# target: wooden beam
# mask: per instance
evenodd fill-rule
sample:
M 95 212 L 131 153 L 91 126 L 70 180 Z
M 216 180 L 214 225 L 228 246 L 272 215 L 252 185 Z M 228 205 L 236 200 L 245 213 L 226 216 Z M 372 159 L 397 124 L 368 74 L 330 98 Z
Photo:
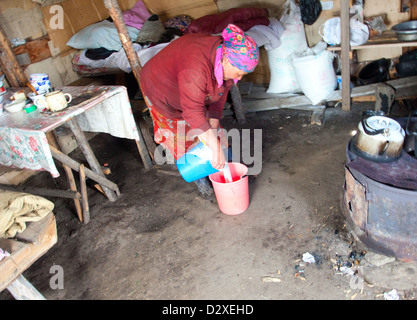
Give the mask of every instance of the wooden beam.
M 150 157 L 154 160 L 154 155 L 156 147 L 156 143 L 154 142 L 153 138 L 150 133 L 148 123 L 144 120 L 141 109 L 139 106 L 139 101 L 137 100 L 130 100 L 130 101 L 132 108 L 138 109 L 140 111 L 134 114 L 137 118 L 137 123 L 140 130 L 146 146 L 145 150 L 142 145 L 137 142 L 137 146 L 140 152 L 143 150 L 143 152 L 148 152 Z
M 62 163 L 62 165 L 66 174 L 68 183 L 71 191 L 76 192 L 77 192 L 77 188 L 73 173 L 70 167 L 68 166 L 64 163 Z M 51 147 L 51 145 L 56 149 L 61 151 L 61 149 L 55 135 L 55 131 L 53 132 L 51 131 L 46 133 L 46 137 Z M 81 222 L 83 221 L 81 204 L 80 202 L 80 198 L 74 198 L 74 204 L 76 211 L 78 217 Z
M 127 57 L 133 73 L 137 82 L 139 89 L 140 87 L 140 73 L 141 67 L 139 59 L 133 47 L 127 28 L 123 19 L 122 12 L 116 0 L 104 0 L 105 7 L 107 8 L 112 19 L 118 31 L 119 37 Z M 140 131 L 138 132 L 140 139 L 136 143 L 145 168 L 146 170 L 150 169 L 153 165 L 152 161 L 150 157 L 143 138 Z
M 22 192 L 40 196 L 59 197 L 64 198 L 81 199 L 81 196 L 79 192 L 70 190 L 66 190 L 52 189 L 35 187 L 23 186 L 15 186 L 3 184 L 0 184 L 0 189 L 18 192 Z
M 83 223 L 86 224 L 90 221 L 90 217 L 88 200 L 87 193 L 86 181 L 85 168 L 83 164 L 80 164 L 79 169 L 80 186 L 81 194 L 81 199 L 83 210 Z
M 410 12 L 410 20 L 417 20 L 417 0 L 409 0 Z
M 104 0 L 104 5 L 109 11 L 109 13 L 118 31 L 120 40 L 125 51 L 128 59 L 131 66 L 132 71 L 136 79 L 139 86 L 140 86 L 140 73 L 141 67 L 139 59 L 134 49 L 133 48 L 131 40 L 126 26 L 123 19 L 122 12 L 116 0 Z
M 16 56 L 18 55 L 27 53 L 30 60 L 30 64 L 36 63 L 46 59 L 52 57 L 51 51 L 50 51 L 48 43 L 50 39 L 48 34 L 40 38 L 33 40 L 29 41 L 24 44 L 13 48 L 14 53 Z
M 7 288 L 8 290 L 16 300 L 46 300 L 44 296 L 36 290 L 36 289 L 24 276 L 20 274 L 15 281 L 12 282 Z
M 342 110 L 346 111 L 350 110 L 350 60 L 349 56 L 350 52 L 350 33 L 349 10 L 349 0 L 341 0 L 340 4 L 341 16 L 341 64 L 342 86 Z
M 7 38 L 3 30 L 0 25 L 0 66 L 2 70 L 5 75 L 8 82 L 11 87 L 25 87 L 28 82 L 27 78 L 19 64 L 11 46 L 10 42 Z
M 253 92 L 256 90 L 252 90 L 252 92 L 243 102 L 243 108 L 246 113 L 265 111 L 289 108 L 291 109 L 308 110 L 318 110 L 323 107 L 320 105 L 312 105 L 311 100 L 304 95 L 287 95 L 269 94 L 265 92 Z M 417 76 L 402 78 L 387 81 L 383 82 L 397 90 L 410 88 L 410 90 L 405 90 L 397 97 L 405 98 L 408 96 L 412 97 L 414 94 L 412 88 L 417 87 Z M 376 90 L 378 83 L 356 87 L 352 89 L 349 99 L 352 98 L 375 95 Z M 335 90 L 331 95 L 321 102 L 340 101 L 343 99 L 343 92 L 339 90 Z M 224 110 L 224 116 L 232 115 L 231 110 Z

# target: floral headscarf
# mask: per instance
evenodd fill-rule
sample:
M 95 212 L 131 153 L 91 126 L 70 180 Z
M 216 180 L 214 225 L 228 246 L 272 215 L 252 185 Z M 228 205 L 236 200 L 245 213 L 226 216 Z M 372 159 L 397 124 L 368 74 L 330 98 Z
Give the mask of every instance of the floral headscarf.
M 243 71 L 248 73 L 253 71 L 257 65 L 259 60 L 259 51 L 258 47 L 253 39 L 245 33 L 240 28 L 232 24 L 230 24 L 223 30 L 222 35 L 224 40 L 223 45 L 224 51 L 224 55 L 226 55 L 232 65 Z

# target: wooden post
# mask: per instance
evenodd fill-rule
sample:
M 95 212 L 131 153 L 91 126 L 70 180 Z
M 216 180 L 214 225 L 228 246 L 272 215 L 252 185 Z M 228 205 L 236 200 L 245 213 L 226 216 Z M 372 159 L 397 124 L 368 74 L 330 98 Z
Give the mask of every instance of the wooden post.
M 15 299 L 20 300 L 46 300 L 42 294 L 38 292 L 34 286 L 22 275 L 19 275 L 15 281 L 10 284 L 7 288 L 10 293 L 12 294 Z
M 70 188 L 71 191 L 73 191 L 77 192 L 77 188 L 73 173 L 70 167 L 69 167 L 64 163 L 62 163 L 62 165 L 66 174 L 67 178 Z M 51 145 L 58 150 L 60 150 L 60 147 L 56 138 L 53 132 L 47 132 L 46 135 L 49 144 Z M 74 198 L 74 204 L 78 218 L 82 223 L 83 219 L 82 210 L 80 201 L 78 198 Z
M 0 26 L 0 66 L 8 82 L 11 87 L 25 87 L 29 81 L 20 66 L 8 39 L 7 38 L 2 28 Z
M 349 111 L 350 109 L 350 46 L 350 30 L 349 7 L 349 0 L 341 0 L 340 6 L 341 14 L 341 64 L 342 86 L 342 110 Z
M 417 0 L 411 0 L 409 1 L 410 11 L 410 20 L 417 20 Z
M 148 125 L 144 119 L 141 111 L 139 110 L 137 114 L 137 122 L 141 131 L 143 137 L 148 151 L 151 158 L 154 160 L 154 155 L 156 147 L 156 144 L 153 139 L 149 131 Z M 137 104 L 137 100 L 131 100 L 131 106 L 139 109 Z M 138 148 L 141 149 L 141 147 L 137 141 Z
M 140 88 L 140 73 L 141 67 L 139 59 L 134 49 L 126 26 L 124 22 L 120 8 L 118 5 L 117 0 L 104 0 L 105 7 L 109 10 L 109 13 L 118 31 L 119 37 L 131 67 L 133 73 L 135 77 L 138 84 L 138 88 Z M 139 137 L 140 137 L 139 141 L 136 141 L 139 152 L 143 162 L 144 166 L 147 170 L 151 168 L 153 164 L 146 147 L 146 145 L 142 136 L 140 130 L 138 130 Z
M 104 0 L 104 5 L 109 11 L 111 17 L 118 31 L 120 40 L 125 51 L 130 64 L 134 75 L 137 81 L 138 85 L 140 85 L 140 75 L 139 75 L 141 68 L 139 59 L 132 45 L 128 31 L 123 19 L 122 13 L 118 4 L 116 0 Z
M 90 221 L 89 207 L 88 202 L 87 192 L 86 181 L 85 169 L 83 164 L 80 164 L 79 169 L 80 186 L 81 192 L 81 198 L 83 210 L 83 223 L 86 224 Z

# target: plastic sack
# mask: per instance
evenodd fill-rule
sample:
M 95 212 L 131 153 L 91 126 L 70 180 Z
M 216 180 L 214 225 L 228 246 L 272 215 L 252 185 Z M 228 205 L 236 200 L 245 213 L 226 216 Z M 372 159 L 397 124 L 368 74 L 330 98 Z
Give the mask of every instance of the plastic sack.
M 337 80 L 335 71 L 333 67 L 333 60 L 335 55 L 329 51 L 326 50 L 327 46 L 325 42 L 321 41 L 314 48 L 309 48 L 304 52 L 300 54 L 292 54 L 292 63 L 297 80 L 304 95 L 312 101 L 313 105 L 317 104 L 330 96 L 337 86 Z
M 336 17 L 326 20 L 325 22 L 319 29 L 319 34 L 325 42 L 331 45 L 339 45 L 341 42 L 341 22 L 340 17 Z M 357 16 L 355 16 L 350 19 L 350 46 L 358 46 L 364 44 L 369 38 L 369 30 L 366 24 L 363 23 L 358 20 Z
M 319 29 L 319 34 L 326 43 L 330 45 L 337 45 L 341 43 L 341 28 L 340 17 L 335 17 L 327 20 L 323 23 Z
M 290 93 L 299 92 L 301 89 L 297 82 L 291 62 L 291 55 L 295 52 L 302 52 L 308 48 L 307 42 L 304 29 L 304 25 L 301 19 L 300 7 L 296 4 L 294 0 L 287 0 L 284 6 L 284 10 L 282 15 L 280 21 L 285 30 L 280 39 L 281 41 L 281 45 L 275 49 L 267 50 L 271 76 L 267 93 Z
M 320 1 L 318 0 L 300 0 L 299 2 L 301 14 L 302 21 L 304 24 L 311 25 L 317 20 L 322 10 L 322 6 Z
M 354 18 L 351 18 L 350 23 L 350 45 L 353 46 L 358 46 L 363 44 L 367 42 L 369 38 L 369 29 L 367 25 Z

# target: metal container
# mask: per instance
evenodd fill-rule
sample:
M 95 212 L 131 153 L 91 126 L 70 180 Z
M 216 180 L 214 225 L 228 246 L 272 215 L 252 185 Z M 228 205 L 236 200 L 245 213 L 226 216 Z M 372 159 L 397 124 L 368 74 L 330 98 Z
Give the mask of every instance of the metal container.
M 393 161 L 397 159 L 401 156 L 405 133 L 404 130 L 398 122 L 388 117 L 382 116 L 372 116 L 365 119 L 364 116 L 358 126 L 358 132 L 354 140 L 354 146 L 359 155 L 369 160 L 385 162 Z
M 391 30 L 395 32 L 398 40 L 405 41 L 412 41 L 417 40 L 417 20 L 410 20 L 412 21 L 403 22 L 393 26 Z

